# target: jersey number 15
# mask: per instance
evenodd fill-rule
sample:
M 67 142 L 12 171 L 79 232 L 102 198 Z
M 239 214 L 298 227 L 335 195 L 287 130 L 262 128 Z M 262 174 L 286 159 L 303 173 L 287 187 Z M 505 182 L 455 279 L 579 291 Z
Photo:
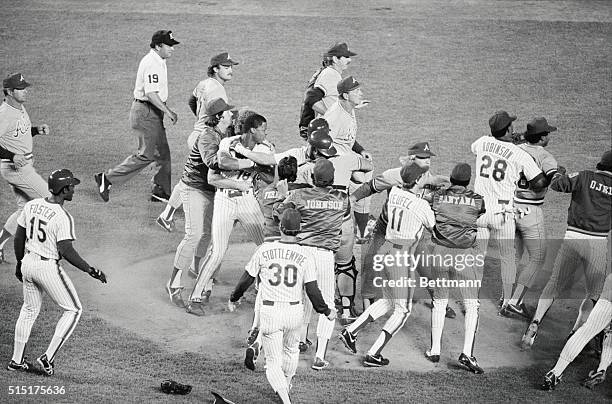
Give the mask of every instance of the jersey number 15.
M 43 243 L 46 239 L 47 238 L 45 228 L 47 224 L 47 222 L 39 219 L 37 220 L 38 224 L 38 225 L 36 229 L 37 237 L 39 241 L 39 242 Z M 32 217 L 31 221 L 30 219 L 29 233 L 28 237 L 30 240 L 33 239 L 35 231 L 35 226 L 36 218 Z

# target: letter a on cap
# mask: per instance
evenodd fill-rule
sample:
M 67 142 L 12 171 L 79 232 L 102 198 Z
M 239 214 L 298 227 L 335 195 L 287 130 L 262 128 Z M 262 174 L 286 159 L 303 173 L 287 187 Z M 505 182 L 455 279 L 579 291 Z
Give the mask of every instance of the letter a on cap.
M 424 150 L 425 151 L 429 151 L 430 149 L 428 143 L 425 143 Z

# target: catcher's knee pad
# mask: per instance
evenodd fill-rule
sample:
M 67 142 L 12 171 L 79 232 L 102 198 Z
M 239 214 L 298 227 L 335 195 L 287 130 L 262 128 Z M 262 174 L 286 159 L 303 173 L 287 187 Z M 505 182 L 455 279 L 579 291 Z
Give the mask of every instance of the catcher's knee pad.
M 358 271 L 356 267 L 356 261 L 354 255 L 348 263 L 341 264 L 335 263 L 335 269 L 336 281 L 340 297 L 341 296 L 354 296 L 356 292 L 356 282 Z

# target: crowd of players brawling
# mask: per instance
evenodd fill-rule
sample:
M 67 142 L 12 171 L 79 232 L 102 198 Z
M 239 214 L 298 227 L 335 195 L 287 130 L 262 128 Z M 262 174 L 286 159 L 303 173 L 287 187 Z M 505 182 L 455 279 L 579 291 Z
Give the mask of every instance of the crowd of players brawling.
M 175 230 L 174 215 L 180 207 L 185 211 L 185 236 L 177 247 L 166 289 L 172 303 L 195 315 L 203 317 L 235 223 L 239 221 L 257 248 L 226 304 L 233 313 L 246 290 L 256 282 L 253 324 L 248 337 L 245 365 L 253 370 L 261 350 L 265 353 L 266 375 L 275 392 L 287 404 L 299 354 L 309 351 L 308 328 L 313 308 L 318 314 L 312 369 L 322 370 L 330 366 L 325 356 L 337 319 L 343 327 L 337 337 L 352 355 L 357 353 L 358 333 L 385 313 L 392 313 L 362 360 L 365 367 L 378 367 L 390 364 L 381 352 L 410 317 L 415 289 L 424 278 L 433 303 L 431 311 L 431 346 L 424 354 L 429 361 L 439 362 L 445 318 L 456 317 L 448 304 L 450 289 L 459 288 L 465 322 L 464 345 L 457 364 L 476 375 L 484 372 L 474 355 L 474 340 L 479 324 L 479 292 L 489 238 L 498 240 L 502 285 L 499 316 L 529 318 L 529 325 L 521 340 L 522 349 L 530 349 L 551 303 L 573 285 L 575 272 L 584 273 L 586 289 L 577 320 L 554 368 L 543 377 L 542 388 L 553 390 L 561 379 L 564 370 L 591 340 L 599 336 L 600 364 L 582 383 L 591 388 L 605 380 L 606 370 L 612 359 L 612 339 L 608 330 L 612 316 L 612 278 L 610 274 L 608 237 L 611 225 L 612 193 L 612 151 L 606 151 L 596 167 L 568 174 L 545 148 L 556 129 L 542 117 L 532 119 L 518 136 L 513 127 L 516 117 L 499 110 L 489 118 L 490 133 L 474 140 L 470 148 L 475 157 L 475 187 L 471 190 L 472 164 L 458 163 L 450 173 L 433 174 L 429 164 L 435 155 L 425 140 L 404 148 L 399 166 L 373 176 L 372 156 L 358 143 L 357 111 L 368 104 L 355 77 L 342 75 L 355 55 L 344 42 L 335 44 L 324 53 L 322 64 L 306 87 L 295 148 L 279 152 L 267 138 L 267 119 L 251 108 L 236 109 L 225 91 L 237 63 L 226 51 L 211 58 L 207 78 L 198 83 L 188 103 L 196 118 L 194 128 L 187 141 L 189 150 L 179 182 L 171 190 L 169 149 L 164 126 L 164 115 L 174 123 L 178 117 L 167 105 L 166 61 L 179 43 L 169 30 L 154 33 L 150 52 L 140 61 L 129 120 L 139 139 L 139 151 L 116 166 L 94 175 L 102 200 L 109 202 L 112 187 L 123 183 L 153 162 L 157 163 L 151 200 L 168 202 L 156 222 L 169 233 Z M 0 232 L 0 261 L 7 241 L 14 234 L 17 260 L 16 274 L 24 286 L 24 304 L 16 326 L 14 351 L 8 370 L 28 370 L 32 365 L 24 360 L 24 350 L 39 309 L 42 290 L 65 310 L 48 350 L 37 361 L 46 374 L 54 374 L 55 356 L 76 325 L 82 310 L 74 287 L 57 262 L 62 258 L 103 282 L 105 275 L 85 262 L 71 246 L 75 230 L 72 218 L 62 207 L 80 181 L 68 170 L 57 170 L 45 182 L 32 167 L 32 136 L 51 132 L 46 124 L 33 128 L 23 105 L 29 84 L 19 72 L 4 79 L 5 102 L 0 106 L 0 141 L 1 173 L 16 193 L 19 207 Z M 542 207 L 548 189 L 571 194 L 565 236 L 534 314 L 522 302 L 544 262 L 546 245 Z M 371 195 L 387 191 L 387 197 L 377 221 L 370 214 Z M 424 254 L 435 259 L 426 265 L 408 265 L 396 258 Z M 353 255 L 354 244 L 363 244 L 360 264 Z M 184 287 L 188 274 L 197 279 L 189 292 Z M 517 266 L 525 250 L 528 264 Z

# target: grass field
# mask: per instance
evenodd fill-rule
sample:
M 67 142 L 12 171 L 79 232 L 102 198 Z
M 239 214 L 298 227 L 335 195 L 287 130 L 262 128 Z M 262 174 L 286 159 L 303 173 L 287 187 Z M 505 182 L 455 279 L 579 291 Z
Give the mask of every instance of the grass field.
M 238 106 L 251 106 L 268 118 L 269 138 L 282 150 L 298 144 L 297 121 L 304 84 L 320 63 L 321 53 L 335 41 L 346 41 L 357 54 L 347 73 L 356 76 L 372 104 L 358 113 L 359 141 L 373 154 L 377 172 L 396 166 L 403 150 L 416 141 L 429 140 L 437 156 L 432 162 L 433 171 L 446 174 L 459 161 L 472 162 L 469 142 L 488 131 L 487 119 L 496 109 L 505 109 L 519 116 L 519 130 L 533 116 L 544 116 L 559 129 L 548 148 L 569 171 L 593 167 L 604 150 L 610 148 L 612 54 L 609 43 L 612 32 L 612 7 L 607 1 L 504 1 L 482 0 L 446 2 L 408 1 L 309 2 L 231 1 L 224 2 L 98 1 L 2 1 L 0 33 L 3 39 L 0 74 L 19 71 L 33 84 L 27 105 L 33 124 L 45 122 L 51 126 L 52 136 L 35 139 L 35 167 L 44 178 L 53 168 L 70 167 L 83 181 L 72 204 L 66 205 L 77 221 L 77 250 L 109 274 L 110 284 L 103 288 L 79 274 L 72 276 L 87 311 L 58 361 L 58 374 L 51 379 L 0 371 L 0 397 L 23 400 L 7 395 L 8 385 L 66 385 L 68 394 L 53 401 L 160 401 L 169 399 L 154 389 L 165 376 L 196 385 L 188 400 L 207 401 L 209 388 L 219 389 L 238 402 L 270 402 L 274 398 L 262 372 L 246 373 L 240 364 L 239 339 L 209 321 L 186 326 L 186 319 L 175 317 L 160 292 L 161 283 L 182 233 L 162 233 L 153 221 L 163 207 L 148 202 L 149 174 L 145 171 L 123 187 L 113 188 L 109 205 L 98 198 L 92 175 L 121 161 L 136 146 L 127 121 L 137 63 L 146 52 L 152 31 L 171 28 L 181 43 L 168 63 L 170 90 L 169 104 L 179 115 L 179 122 L 168 129 L 175 182 L 180 174 L 193 119 L 185 101 L 196 83 L 204 77 L 210 56 L 227 49 L 240 63 L 226 89 Z M 293 396 L 297 402 L 550 401 L 602 400 L 612 397 L 611 383 L 592 393 L 576 384 L 596 362 L 584 357 L 568 368 L 563 385 L 551 395 L 537 391 L 534 386 L 563 345 L 564 331 L 551 336 L 551 352 L 526 367 L 497 368 L 494 358 L 481 358 L 492 363 L 482 378 L 451 369 L 436 369 L 436 373 L 415 371 L 421 358 L 405 365 L 410 371 L 335 368 L 320 374 L 300 366 Z M 12 332 L 21 302 L 19 286 L 12 276 L 13 265 L 1 264 L 0 284 L 2 289 L 0 359 L 8 361 L 12 351 Z M 177 352 L 156 327 L 145 333 L 142 325 L 156 310 L 168 329 L 175 327 L 184 338 L 229 338 L 231 347 L 221 356 L 204 349 Z M 550 238 L 563 237 L 568 197 L 551 192 L 544 209 Z M 31 358 L 44 349 L 59 314 L 56 308 L 45 306 L 28 345 Z M 15 209 L 14 198 L 6 182 L 0 182 L 0 217 L 3 221 Z M 124 312 L 113 303 L 118 289 L 122 295 L 138 296 L 140 300 Z M 145 271 L 129 273 L 135 265 L 154 257 L 149 276 Z M 575 311 L 559 311 L 555 316 L 567 329 Z M 429 335 L 406 326 L 405 337 Z M 231 240 L 241 242 L 245 236 L 238 230 Z M 482 323 L 481 334 L 487 334 L 487 323 Z M 149 299 L 145 286 L 154 289 Z M 9 247 L 9 261 L 15 262 Z

